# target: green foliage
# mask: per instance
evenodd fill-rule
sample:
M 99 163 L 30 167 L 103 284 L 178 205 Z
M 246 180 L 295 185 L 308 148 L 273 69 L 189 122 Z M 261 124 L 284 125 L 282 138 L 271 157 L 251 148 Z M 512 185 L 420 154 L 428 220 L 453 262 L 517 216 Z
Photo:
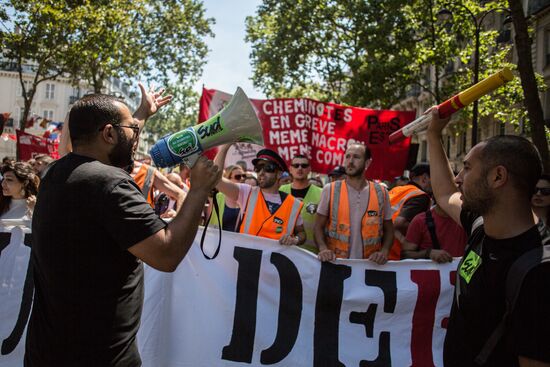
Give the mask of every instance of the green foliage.
M 208 51 L 204 38 L 213 35 L 210 27 L 214 20 L 205 18 L 205 10 L 200 0 L 70 0 L 66 1 L 46 0 L 0 0 L 0 20 L 2 24 L 0 39 L 4 58 L 20 71 L 21 86 L 25 87 L 23 81 L 24 71 L 35 75 L 32 85 L 25 93 L 26 118 L 37 86 L 41 81 L 69 75 L 76 86 L 82 81 L 87 81 L 95 92 L 104 92 L 105 82 L 110 78 L 115 77 L 130 82 L 135 79 L 167 85 L 171 80 L 178 80 L 177 92 L 189 97 L 189 90 L 199 77 Z M 185 116 L 192 98 L 186 98 L 184 103 L 171 103 L 163 113 Z M 13 14 L 8 22 L 8 13 Z
M 139 77 L 165 84 L 170 80 L 176 78 L 182 82 L 192 86 L 200 74 L 208 51 L 203 38 L 213 36 L 210 26 L 214 20 L 205 18 L 205 11 L 200 0 L 112 0 L 106 1 L 82 0 L 77 3 L 72 12 L 83 20 L 73 39 L 79 50 L 74 60 L 72 74 L 77 78 L 83 78 L 89 81 L 98 93 L 104 86 L 105 80 L 111 77 L 130 79 Z
M 511 44 L 497 44 L 498 30 L 506 13 L 499 9 L 508 7 L 507 0 L 495 0 L 482 2 L 470 0 L 380 0 L 367 2 L 358 0 L 335 1 L 325 0 L 264 0 L 254 16 L 246 18 L 247 39 L 252 45 L 253 83 L 271 97 L 286 97 L 301 92 L 306 96 L 372 108 L 389 108 L 412 92 L 415 87 L 431 96 L 425 103 L 437 104 L 472 85 L 473 75 L 476 25 L 480 23 L 480 80 L 506 66 L 515 69 L 515 65 L 511 64 Z M 520 80 L 516 79 L 479 101 L 479 117 L 493 117 L 504 122 L 518 123 L 526 118 L 526 111 L 520 107 L 523 97 Z M 471 119 L 471 107 L 461 111 L 457 119 L 466 125 Z M 444 8 L 452 13 L 452 18 L 445 22 L 437 13 Z
M 1 17 L 2 25 L 0 29 L 1 50 L 4 61 L 3 67 L 18 72 L 24 101 L 24 111 L 21 122 L 27 119 L 37 86 L 44 81 L 54 79 L 64 74 L 68 69 L 67 57 L 72 51 L 66 41 L 75 30 L 78 20 L 68 14 L 65 2 L 53 1 L 19 0 L 0 0 L 0 9 L 3 9 Z M 33 74 L 29 85 L 23 83 L 25 73 Z M 21 124 L 23 131 L 25 126 Z
M 158 134 L 159 137 L 176 132 L 190 126 L 197 124 L 198 116 L 199 95 L 191 89 L 182 83 L 167 85 L 167 93 L 173 95 L 174 97 L 170 104 L 162 109 L 150 119 L 146 122 L 145 129 L 146 131 L 153 134 Z
M 408 57 L 397 56 L 412 46 L 412 35 L 406 19 L 400 12 L 403 0 L 391 0 L 368 2 L 357 0 L 338 1 L 295 0 L 284 0 L 280 1 L 266 0 L 258 9 L 256 16 L 246 18 L 247 40 L 252 43 L 252 62 L 254 69 L 253 83 L 268 95 L 275 97 L 281 96 L 292 90 L 310 90 L 337 102 L 363 104 L 382 96 L 382 101 L 395 100 L 395 96 L 387 91 L 406 87 L 402 80 Z

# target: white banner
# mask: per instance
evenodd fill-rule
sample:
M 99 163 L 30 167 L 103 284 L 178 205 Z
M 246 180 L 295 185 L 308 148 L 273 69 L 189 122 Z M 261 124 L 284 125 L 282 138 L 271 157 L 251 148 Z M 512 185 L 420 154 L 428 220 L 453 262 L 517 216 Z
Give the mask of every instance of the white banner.
M 442 366 L 442 350 L 446 323 L 452 299 L 452 283 L 457 263 L 441 265 L 425 260 L 393 262 L 380 266 L 367 261 L 349 260 L 321 264 L 312 254 L 297 248 L 280 246 L 276 241 L 223 231 L 221 250 L 215 260 L 205 260 L 199 248 L 200 230 L 195 243 L 185 259 L 174 273 L 162 273 L 145 266 L 145 298 L 138 343 L 144 366 L 212 367 L 221 366 Z M 12 236 L 11 243 L 0 252 L 0 277 L 2 284 L 0 299 L 0 341 L 2 345 L 0 367 L 22 366 L 24 335 L 19 338 L 15 347 L 7 353 L 4 345 L 20 319 L 26 324 L 28 317 L 21 307 L 29 253 L 28 247 L 22 244 L 23 235 Z M 218 230 L 208 230 L 205 243 L 210 247 L 218 244 Z

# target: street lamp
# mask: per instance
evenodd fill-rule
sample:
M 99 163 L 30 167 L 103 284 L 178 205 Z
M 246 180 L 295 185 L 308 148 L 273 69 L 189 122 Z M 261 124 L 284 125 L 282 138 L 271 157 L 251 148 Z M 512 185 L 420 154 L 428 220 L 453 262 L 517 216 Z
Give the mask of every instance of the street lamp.
M 510 13 L 510 10 L 506 8 L 494 8 L 476 15 L 467 7 L 463 3 L 458 3 L 459 6 L 466 10 L 474 24 L 475 30 L 475 41 L 474 64 L 474 78 L 473 85 L 477 84 L 479 81 L 479 59 L 480 37 L 482 23 L 487 15 L 499 10 Z M 478 136 L 477 137 L 478 123 L 478 100 L 473 101 L 472 118 L 472 132 L 471 137 L 472 143 L 472 147 L 477 144 Z M 437 14 L 437 18 L 445 21 L 452 18 L 452 13 L 450 10 L 443 8 Z M 509 17 L 507 17 L 504 22 L 504 24 L 510 23 Z

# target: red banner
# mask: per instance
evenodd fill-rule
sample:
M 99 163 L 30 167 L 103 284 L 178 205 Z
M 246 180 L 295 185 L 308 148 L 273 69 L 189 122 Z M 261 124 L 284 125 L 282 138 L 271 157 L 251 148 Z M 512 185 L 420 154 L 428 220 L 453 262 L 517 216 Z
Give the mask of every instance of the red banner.
M 49 154 L 52 158 L 57 159 L 59 158 L 58 147 L 58 142 L 52 142 L 47 139 L 26 133 L 16 129 L 17 139 L 17 145 L 19 153 L 19 160 L 24 161 L 30 160 L 35 156 L 39 154 Z
M 288 163 L 294 155 L 303 154 L 310 158 L 313 172 L 326 173 L 336 166 L 342 164 L 347 144 L 357 141 L 366 144 L 372 152 L 373 161 L 366 173 L 366 178 L 375 179 L 390 180 L 402 174 L 407 162 L 410 138 L 390 146 L 388 136 L 415 119 L 415 111 L 376 110 L 326 103 L 306 98 L 286 98 L 282 99 L 251 100 L 262 125 L 265 146 L 278 152 Z M 230 99 L 232 95 L 212 89 L 203 89 L 200 105 L 199 122 L 204 121 L 219 111 Z

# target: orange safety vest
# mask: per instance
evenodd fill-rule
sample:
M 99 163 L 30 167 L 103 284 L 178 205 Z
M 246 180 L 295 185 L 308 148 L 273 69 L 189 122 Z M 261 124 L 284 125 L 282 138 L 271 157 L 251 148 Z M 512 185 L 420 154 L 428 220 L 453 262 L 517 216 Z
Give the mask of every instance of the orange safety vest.
M 302 202 L 291 195 L 287 194 L 280 206 L 273 214 L 270 213 L 260 188 L 254 186 L 249 194 L 245 212 L 239 232 L 278 240 L 285 234 L 293 234 L 296 223 L 303 204 Z
M 329 219 L 325 228 L 325 233 L 327 240 L 327 245 L 335 254 L 337 258 L 349 258 L 351 234 L 350 212 L 347 185 L 345 180 L 332 182 L 330 187 L 331 193 L 329 205 Z M 382 245 L 384 213 L 384 205 L 385 193 L 383 188 L 377 183 L 369 181 L 369 200 L 366 211 L 362 218 L 361 231 L 361 235 L 363 243 L 363 258 L 367 258 L 373 253 L 380 250 Z
M 141 189 L 144 196 L 149 204 L 154 208 L 154 190 L 153 186 L 154 174 L 154 168 L 150 166 L 142 163 L 138 171 L 133 177 L 134 181 Z
M 390 202 L 392 210 L 392 221 L 394 221 L 399 215 L 403 207 L 408 200 L 412 198 L 417 197 L 424 195 L 428 196 L 428 194 L 414 185 L 408 184 L 407 185 L 399 186 L 395 187 L 389 192 Z M 401 260 L 401 243 L 395 238 L 389 253 L 389 260 Z

